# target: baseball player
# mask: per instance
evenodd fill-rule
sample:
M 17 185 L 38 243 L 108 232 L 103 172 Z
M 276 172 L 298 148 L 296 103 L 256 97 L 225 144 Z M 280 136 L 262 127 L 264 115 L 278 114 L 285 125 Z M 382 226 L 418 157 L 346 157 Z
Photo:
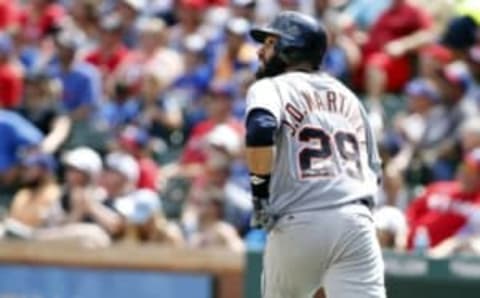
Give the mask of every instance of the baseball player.
M 249 88 L 247 99 L 246 137 L 248 166 L 251 173 L 251 182 L 255 211 L 252 221 L 254 226 L 264 228 L 269 232 L 264 259 L 263 298 L 298 298 L 311 297 L 322 286 L 328 298 L 376 298 L 385 297 L 381 252 L 376 237 L 371 213 L 380 173 L 380 161 L 366 113 L 357 97 L 339 81 L 318 70 L 327 47 L 327 33 L 323 26 L 310 17 L 296 12 L 286 11 L 279 14 L 269 26 L 251 30 L 251 36 L 262 45 L 257 54 L 262 63 L 257 73 L 257 81 Z

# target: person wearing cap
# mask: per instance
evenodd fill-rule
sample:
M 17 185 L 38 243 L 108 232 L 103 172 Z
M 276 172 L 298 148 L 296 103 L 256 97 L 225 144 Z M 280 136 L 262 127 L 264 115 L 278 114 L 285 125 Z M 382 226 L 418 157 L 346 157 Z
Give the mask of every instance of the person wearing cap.
M 215 71 L 213 81 L 216 82 L 235 82 L 235 77 L 238 72 L 244 70 L 250 71 L 256 68 L 256 49 L 252 44 L 247 41 L 247 34 L 250 29 L 250 24 L 246 19 L 240 18 L 233 18 L 227 22 L 225 30 L 225 49 L 219 53 L 215 62 Z
M 149 189 L 153 191 L 158 189 L 157 180 L 159 176 L 159 169 L 155 161 L 151 158 L 149 149 L 151 140 L 148 132 L 140 127 L 131 125 L 126 127 L 120 134 L 118 142 L 121 149 L 135 158 L 138 164 L 139 172 L 138 182 L 136 186 L 140 189 Z
M 84 207 L 86 200 L 101 200 L 103 197 L 103 193 L 98 184 L 99 176 L 102 170 L 102 161 L 99 155 L 93 149 L 86 147 L 77 147 L 67 152 L 62 156 L 63 176 L 64 182 L 60 207 L 64 214 L 64 222 L 81 222 L 86 218 Z
M 108 233 L 114 239 L 122 235 L 125 230 L 125 219 L 115 207 L 115 202 L 120 199 L 130 195 L 135 191 L 139 173 L 137 163 L 133 157 L 125 153 L 119 152 L 114 152 L 107 155 L 105 159 L 105 168 L 100 178 L 100 183 L 106 193 L 102 200 L 86 199 L 83 206 L 83 221 L 96 223 Z
M 23 90 L 23 75 L 20 68 L 12 61 L 13 45 L 10 36 L 3 32 L 0 36 L 0 87 L 0 107 L 11 109 L 19 106 Z
M 430 248 L 434 247 L 440 244 L 446 239 L 455 235 L 468 223 L 471 211 L 480 207 L 480 149 L 476 149 L 464 156 L 462 164 L 457 173 L 457 177 L 451 181 L 439 182 L 428 185 L 420 196 L 414 199 L 407 209 L 406 213 L 408 225 L 407 248 L 412 250 L 414 237 L 418 228 L 422 226 L 426 228 L 430 241 Z
M 451 19 L 441 37 L 441 43 L 452 50 L 454 54 L 457 59 L 464 59 L 466 56 L 469 48 L 474 45 L 476 36 L 477 25 L 472 17 L 463 15 Z
M 99 44 L 96 49 L 93 50 L 85 56 L 85 61 L 86 61 L 96 66 L 101 72 L 105 78 L 113 73 L 122 62 L 126 59 L 129 52 L 127 48 L 123 43 L 122 38 L 122 34 L 123 30 L 120 18 L 118 15 L 109 15 L 100 21 L 100 39 Z
M 88 121 L 101 97 L 101 76 L 97 69 L 92 65 L 77 59 L 77 51 L 80 45 L 75 36 L 71 36 L 68 32 L 64 31 L 56 35 L 55 42 L 56 58 L 48 65 L 48 70 L 53 77 L 59 79 L 61 83 L 63 91 L 61 101 L 61 106 L 74 121 Z
M 60 199 L 61 191 L 60 185 L 55 180 L 55 161 L 51 155 L 40 153 L 31 153 L 24 157 L 22 161 L 23 170 L 21 184 L 24 186 L 19 189 L 15 195 L 11 206 L 6 224 L 7 234 L 22 237 L 23 234 L 17 235 L 18 230 L 15 229 L 15 224 L 10 224 L 13 222 L 32 230 L 47 226 L 51 219 L 50 217 L 53 213 L 54 208 Z
M 24 225 L 10 219 L 6 222 L 6 226 L 21 234 L 16 237 L 27 237 L 40 241 L 58 241 L 74 243 L 91 248 L 102 247 L 107 247 L 110 243 L 110 237 L 100 226 L 93 222 L 86 207 L 90 205 L 89 200 L 97 201 L 101 201 L 104 196 L 103 192 L 98 186 L 98 176 L 101 170 L 102 162 L 98 154 L 89 148 L 85 147 L 79 147 L 64 154 L 62 158 L 62 163 L 64 176 L 63 180 L 65 181 L 60 193 L 59 199 L 54 201 L 49 211 L 45 212 L 46 224 L 34 229 L 26 229 Z
M 187 239 L 191 246 L 195 248 L 224 248 L 236 252 L 243 252 L 245 248 L 242 240 L 233 226 L 224 221 L 224 217 L 223 213 L 224 195 L 222 191 L 211 187 L 205 189 L 200 195 L 197 208 L 198 208 L 198 217 L 195 224 L 190 223 L 191 233 Z
M 115 208 L 125 217 L 127 227 L 125 233 L 122 238 L 122 241 L 133 242 L 153 242 L 164 245 L 181 246 L 184 244 L 182 233 L 178 226 L 167 219 L 163 213 L 160 199 L 157 193 L 148 189 L 140 189 L 130 196 L 120 199 L 115 202 Z
M 65 224 L 64 229 L 59 229 L 42 233 L 41 238 L 46 240 L 73 237 L 82 237 L 104 246 L 109 243 L 109 238 L 116 239 L 124 233 L 126 225 L 125 217 L 114 207 L 116 201 L 129 195 L 135 190 L 135 186 L 138 176 L 138 167 L 134 159 L 127 154 L 114 152 L 107 155 L 105 162 L 105 169 L 102 173 L 102 164 L 98 154 L 86 147 L 75 149 L 67 153 L 63 159 L 66 166 L 66 178 L 68 191 L 63 195 L 60 207 L 66 215 L 60 223 Z M 98 188 L 98 182 L 102 188 Z

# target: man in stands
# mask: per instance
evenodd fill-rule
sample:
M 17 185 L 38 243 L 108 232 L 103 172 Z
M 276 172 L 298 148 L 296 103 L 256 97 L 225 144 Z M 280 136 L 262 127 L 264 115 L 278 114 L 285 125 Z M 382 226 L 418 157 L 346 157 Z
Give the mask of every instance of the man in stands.
M 430 184 L 420 196 L 414 200 L 408 208 L 406 213 L 409 227 L 407 239 L 407 247 L 410 249 L 414 248 L 416 233 L 422 228 L 426 228 L 429 237 L 430 247 L 435 247 L 448 238 L 453 236 L 459 232 L 465 226 L 474 210 L 480 208 L 480 149 L 478 148 L 465 156 L 461 167 L 455 180 Z

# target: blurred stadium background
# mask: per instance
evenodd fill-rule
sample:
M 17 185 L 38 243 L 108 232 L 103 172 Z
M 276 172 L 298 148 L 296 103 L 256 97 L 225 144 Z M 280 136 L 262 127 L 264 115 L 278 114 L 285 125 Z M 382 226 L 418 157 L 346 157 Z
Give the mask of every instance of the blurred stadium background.
M 248 176 L 243 157 L 243 122 L 246 90 L 255 79 L 257 45 L 248 37 L 249 28 L 269 22 L 281 9 L 299 10 L 321 19 L 330 30 L 330 44 L 322 69 L 351 87 L 367 106 L 384 162 L 384 178 L 374 216 L 380 242 L 384 250 L 388 296 L 395 298 L 479 297 L 480 285 L 480 0 L 27 0 L 0 0 L 0 297 L 44 298 L 163 297 L 221 298 L 260 297 L 261 256 L 266 233 L 248 228 L 251 211 Z

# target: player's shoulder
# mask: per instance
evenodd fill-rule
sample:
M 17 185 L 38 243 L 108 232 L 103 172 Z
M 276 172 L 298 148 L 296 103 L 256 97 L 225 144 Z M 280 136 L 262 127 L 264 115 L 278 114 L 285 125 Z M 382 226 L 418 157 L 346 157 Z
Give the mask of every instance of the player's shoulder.
M 264 92 L 268 90 L 274 90 L 275 88 L 272 78 L 264 78 L 254 82 L 249 88 L 248 91 L 249 94 L 259 93 Z

